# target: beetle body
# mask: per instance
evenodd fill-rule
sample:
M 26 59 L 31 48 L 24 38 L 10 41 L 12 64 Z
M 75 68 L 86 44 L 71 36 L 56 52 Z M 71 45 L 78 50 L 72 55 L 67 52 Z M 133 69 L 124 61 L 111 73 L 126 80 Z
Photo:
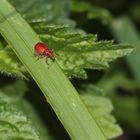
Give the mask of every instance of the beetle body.
M 47 63 L 47 59 L 50 58 L 54 61 L 55 61 L 55 57 L 53 53 L 53 50 L 51 49 L 49 49 L 48 45 L 44 44 L 45 43 L 38 42 L 34 47 L 35 52 L 35 56 L 38 56 L 38 60 L 40 56 L 41 57 L 46 57 L 46 61 Z

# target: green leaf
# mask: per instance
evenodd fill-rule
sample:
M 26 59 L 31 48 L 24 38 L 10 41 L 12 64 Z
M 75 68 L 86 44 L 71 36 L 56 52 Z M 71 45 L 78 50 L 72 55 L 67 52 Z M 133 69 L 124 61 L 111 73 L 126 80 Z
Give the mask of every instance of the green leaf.
M 114 92 L 115 92 L 118 87 L 122 88 L 126 91 L 130 91 L 133 92 L 137 89 L 139 88 L 139 84 L 134 80 L 133 79 L 129 79 L 128 76 L 124 70 L 123 72 L 119 66 L 118 69 L 112 69 L 107 73 L 110 73 L 105 76 L 104 77 L 98 84 L 98 86 L 99 86 L 107 91 L 107 95 L 112 96 Z
M 50 48 L 53 48 L 57 54 L 59 54 L 57 61 L 65 73 L 69 78 L 73 77 L 73 76 L 85 79 L 87 76 L 85 70 L 84 71 L 85 68 L 90 69 L 103 69 L 109 67 L 108 62 L 112 61 L 117 58 L 120 57 L 124 56 L 128 54 L 132 51 L 132 47 L 130 46 L 124 45 L 114 45 L 113 46 L 112 41 L 97 41 L 97 39 L 96 35 L 88 34 L 86 34 L 82 32 L 74 31 L 74 29 L 69 27 L 70 26 L 62 25 L 63 26 L 57 25 L 48 25 L 43 21 L 39 23 L 35 21 L 32 25 L 42 40 L 48 44 Z M 3 50 L 1 51 L 5 54 L 13 55 L 7 58 L 3 57 L 1 57 L 2 61 L 1 62 L 1 71 L 13 76 L 25 78 L 29 77 L 26 70 L 21 64 L 17 58 L 11 50 Z M 27 3 L 27 5 L 23 4 L 23 2 L 19 0 L 19 4 L 14 1 L 17 6 L 21 7 L 21 11 L 26 9 L 31 6 L 29 5 L 34 5 L 35 0 L 32 1 Z M 9 58 L 10 59 L 12 60 L 6 65 L 5 61 Z M 40 5 L 44 3 L 43 7 L 45 8 L 45 4 L 44 1 L 40 1 Z M 35 17 L 39 17 L 38 13 Z M 54 1 L 50 4 L 54 5 L 52 3 L 56 1 Z M 28 16 L 29 11 L 28 13 L 26 13 Z M 65 5 L 63 1 L 62 3 Z M 28 20 L 27 16 L 26 17 Z
M 24 97 L 24 96 L 27 91 L 27 86 L 25 82 L 23 81 L 18 80 L 18 81 L 12 83 L 1 88 L 2 96 L 3 96 L 8 100 L 8 104 L 10 105 L 12 104 L 18 111 L 23 113 L 25 117 L 26 116 L 28 120 L 29 121 L 33 124 L 34 124 L 33 126 L 36 130 L 37 131 L 39 132 L 39 136 L 41 140 L 46 140 L 44 139 L 51 140 L 52 140 L 51 135 L 49 133 L 48 129 L 45 125 L 43 121 L 41 119 L 38 113 L 33 105 L 25 98 Z M 30 94 L 29 92 L 26 94 Z M 15 118 L 16 120 L 16 115 Z M 6 136 L 6 133 L 5 134 Z
M 33 126 L 33 125 L 23 113 L 19 110 L 12 104 L 10 103 L 10 99 L 6 97 L 3 93 L 0 92 L 0 133 L 1 139 L 6 140 L 20 140 L 18 139 L 27 140 L 27 139 L 34 140 L 40 140 L 39 135 L 38 133 Z
M 72 11 L 78 13 L 82 13 L 82 12 L 86 13 L 86 17 L 89 19 L 99 19 L 101 20 L 103 24 L 109 24 L 111 22 L 112 18 L 112 17 L 109 11 L 104 8 L 99 7 L 95 5 L 91 5 L 93 4 L 86 1 L 82 1 L 80 2 L 76 0 L 72 0 L 71 9 Z
M 116 59 L 116 58 L 124 56 L 129 54 L 133 49 L 133 47 L 128 45 L 115 45 L 110 41 L 97 41 L 97 39 L 96 35 L 88 34 L 86 34 L 82 32 L 75 31 L 71 28 L 69 26 L 63 25 L 62 26 L 56 25 L 50 25 L 42 24 L 41 22 L 40 26 L 34 26 L 35 30 L 39 32 L 39 35 L 41 39 L 49 45 L 49 47 L 54 49 L 55 53 L 60 55 L 55 56 L 57 57 L 57 61 L 60 66 L 68 77 L 70 78 L 74 76 L 76 77 L 83 78 L 87 78 L 86 72 L 85 72 L 84 68 L 93 69 L 103 69 L 108 67 L 109 65 L 108 63 Z M 20 74 L 24 74 L 22 70 L 26 70 L 26 69 L 22 67 L 21 71 L 19 66 L 14 72 L 16 73 L 16 71 L 22 73 Z M 20 64 L 19 60 L 16 62 Z M 4 57 L 3 60 L 7 60 Z M 11 50 L 12 55 L 13 54 L 14 57 L 14 55 Z M 45 35 L 44 33 L 40 32 L 45 32 Z M 19 77 L 19 75 L 16 76 Z
M 135 96 L 130 97 L 128 96 L 124 98 L 121 97 L 123 96 L 113 96 L 115 97 L 111 97 L 112 100 L 114 104 L 115 109 L 114 113 L 116 117 L 120 120 L 121 120 L 122 124 L 123 124 L 129 128 L 134 130 L 138 132 L 140 131 L 140 124 L 137 122 L 140 122 L 140 116 L 139 118 L 140 114 L 139 110 L 140 104 L 139 106 L 139 101 L 138 97 L 133 97 Z
M 121 135 L 122 134 L 122 130 L 118 124 L 116 124 L 116 119 L 110 113 L 112 112 L 113 108 L 111 101 L 106 97 L 101 96 L 101 95 L 103 92 L 102 90 L 97 87 L 92 85 L 88 85 L 84 91 L 81 92 L 85 94 L 82 94 L 81 96 L 90 113 L 92 114 L 98 125 L 102 130 L 107 139 L 111 139 Z M 101 90 L 101 94 L 100 92 Z
M 0 45 L 0 72 L 9 76 L 14 77 L 23 78 L 27 79 L 27 77 L 25 75 L 26 70 L 25 68 L 19 61 L 15 54 L 10 48 L 6 47 L 4 47 L 1 43 Z
M 40 34 L 40 38 L 47 44 L 52 48 L 54 49 L 57 54 L 59 54 L 59 56 L 57 56 L 57 61 L 60 66 L 68 77 L 74 76 L 82 78 L 86 78 L 86 74 L 84 68 L 95 69 L 103 69 L 108 67 L 109 65 L 108 63 L 116 59 L 116 58 L 124 56 L 129 54 L 133 49 L 133 47 L 129 45 L 115 45 L 110 41 L 97 41 L 96 35 L 88 34 L 87 34 L 80 32 L 72 31 L 72 29 L 65 26 L 50 25 L 42 26 L 40 24 L 40 28 L 41 26 L 45 32 L 45 35 L 44 33 Z
M 114 113 L 118 120 L 119 119 L 122 123 L 122 124 L 131 129 L 138 131 L 140 131 L 140 124 L 137 122 L 140 122 L 139 103 L 139 99 L 136 94 L 135 91 L 136 93 L 139 89 L 139 84 L 135 81 L 129 78 L 128 77 L 125 72 L 123 72 L 117 69 L 116 72 L 114 69 L 113 74 L 110 75 L 110 71 L 108 76 L 107 74 L 98 84 L 98 86 L 104 89 L 107 93 L 107 94 L 113 103 L 114 107 L 115 108 Z M 124 94 L 118 94 L 117 89 L 120 88 L 123 90 L 121 91 L 125 91 L 128 93 L 124 96 L 120 96 Z M 121 80 L 121 84 L 120 82 Z
M 18 80 L 8 85 L 1 87 L 0 91 L 1 89 L 1 93 L 2 91 L 8 98 L 9 96 L 10 100 L 12 100 L 17 101 L 21 99 L 27 91 L 28 90 L 27 86 L 24 81 Z
M 67 18 L 69 11 L 69 0 L 59 0 L 59 2 L 56 0 L 29 0 L 31 1 L 25 0 L 26 1 L 20 0 L 10 0 L 10 1 L 23 16 L 29 23 L 34 23 L 43 22 L 50 23 L 63 24 L 61 23 L 69 24 L 73 24 L 73 21 Z

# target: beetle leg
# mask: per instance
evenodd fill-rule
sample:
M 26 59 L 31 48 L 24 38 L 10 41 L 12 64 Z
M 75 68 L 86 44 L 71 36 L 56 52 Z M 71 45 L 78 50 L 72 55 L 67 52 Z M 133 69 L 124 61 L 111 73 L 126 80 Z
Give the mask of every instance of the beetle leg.
M 54 53 L 54 54 L 56 57 L 59 56 L 59 53 L 55 52 Z
M 35 53 L 34 52 L 34 57 L 36 57 L 36 61 L 40 60 L 38 59 L 45 57 L 43 55 L 39 55 Z
M 57 53 L 53 50 L 55 49 L 51 49 L 51 53 L 53 53 L 54 57 L 57 56 L 59 56 L 59 53 Z
M 34 57 L 36 57 L 36 61 L 40 60 L 39 59 L 39 55 L 35 53 L 34 52 Z
M 46 62 L 49 66 L 48 60 L 48 56 L 46 56 Z
M 36 61 L 37 61 L 42 57 L 40 55 L 36 55 Z
M 54 49 L 51 49 L 52 54 L 54 51 Z
M 35 52 L 32 57 L 37 57 L 37 54 Z

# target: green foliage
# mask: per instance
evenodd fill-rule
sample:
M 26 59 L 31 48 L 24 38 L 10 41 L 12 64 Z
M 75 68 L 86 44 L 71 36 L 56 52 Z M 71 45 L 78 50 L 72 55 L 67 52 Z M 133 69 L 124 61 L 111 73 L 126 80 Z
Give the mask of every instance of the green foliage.
M 25 0 L 26 1 L 21 0 L 10 0 L 10 1 L 23 16 L 29 23 L 33 23 L 44 22 L 50 24 L 48 23 L 63 24 L 61 23 L 69 24 L 73 24 L 73 22 L 67 18 L 69 11 L 69 0 L 59 0 L 59 3 L 58 0 L 29 0 L 31 1 Z M 26 5 L 25 3 L 26 2 Z
M 43 31 L 47 32 L 44 34 L 40 34 L 41 39 L 54 49 L 56 53 L 61 54 L 59 55 L 57 60 L 60 66 L 69 77 L 74 76 L 76 76 L 82 78 L 86 78 L 86 74 L 83 68 L 96 69 L 103 69 L 109 66 L 108 63 L 119 57 L 121 57 L 128 54 L 132 51 L 132 47 L 128 45 L 114 45 L 113 46 L 112 41 L 97 41 L 97 39 L 95 35 L 82 33 L 78 32 L 72 31 L 65 26 L 58 26 L 50 25 L 52 26 L 47 26 L 43 27 Z
M 105 24 L 105 25 L 110 23 L 112 19 L 112 17 L 110 13 L 107 9 L 102 8 L 92 4 L 92 3 L 86 1 L 82 1 L 80 2 L 76 0 L 72 0 L 71 9 L 73 12 L 80 13 L 86 13 L 87 20 L 88 19 L 100 19 L 103 24 Z
M 132 17 L 137 21 L 139 22 L 140 18 L 140 3 L 138 2 L 135 3 L 130 6 L 132 7 L 129 7 L 129 12 Z
M 108 62 L 110 62 L 119 57 L 120 57 L 124 56 L 128 54 L 132 51 L 132 47 L 130 46 L 124 45 L 114 45 L 113 46 L 112 41 L 97 41 L 97 39 L 96 35 L 88 34 L 82 33 L 84 32 L 75 31 L 75 29 L 71 28 L 66 25 L 48 25 L 49 21 L 44 21 L 43 21 L 46 15 L 46 20 L 48 19 L 48 14 L 51 18 L 50 21 L 53 23 L 57 23 L 55 21 L 53 22 L 51 19 L 55 19 L 57 21 L 56 17 L 64 18 L 66 15 L 64 17 L 64 12 L 61 12 L 62 10 L 62 6 L 60 12 L 59 9 L 54 7 L 57 5 L 53 3 L 57 2 L 54 0 L 51 2 L 46 6 L 45 6 L 47 1 L 41 0 L 39 2 L 39 6 L 36 2 L 36 0 L 30 1 L 27 2 L 26 5 L 22 4 L 22 1 L 18 1 L 18 2 L 14 0 L 14 4 L 28 21 L 30 22 L 29 19 L 33 20 L 32 26 L 36 31 L 42 40 L 48 44 L 50 48 L 53 48 L 58 55 L 59 53 L 59 56 L 57 56 L 57 60 L 60 66 L 68 77 L 71 78 L 69 77 L 75 76 L 81 78 L 87 78 L 84 68 L 93 69 L 103 69 L 109 67 Z M 8 50 L 2 50 L 1 53 L 3 53 L 4 57 L 1 57 L 1 72 L 5 72 L 6 74 L 18 77 L 26 78 L 27 76 L 27 72 L 25 68 L 24 68 L 10 49 L 6 49 Z M 83 4 L 87 9 L 91 6 L 87 3 L 81 3 L 81 8 Z M 68 2 L 62 2 L 58 3 L 64 6 L 66 8 Z M 53 7 L 57 11 L 52 12 L 51 9 L 46 8 L 49 6 L 49 7 Z M 29 6 L 30 8 L 32 4 L 33 8 L 28 13 Z M 51 14 L 59 14 L 59 16 L 53 15 Z M 8 58 L 10 59 L 9 63 L 6 62 L 8 62 Z M 35 9 L 40 9 L 38 10 L 33 10 Z M 94 13 L 98 13 L 100 12 L 96 12 Z M 10 54 L 10 58 L 8 57 Z M 83 8 L 80 9 L 84 9 L 84 6 Z M 40 20 L 39 22 L 37 21 Z
M 108 99 L 104 96 L 105 94 L 104 90 L 101 89 L 96 86 L 90 85 L 84 87 L 84 90 L 81 90 L 81 97 L 90 112 L 93 116 L 96 121 L 103 132 L 108 139 L 114 138 L 118 136 L 122 133 L 122 131 L 118 125 L 116 124 L 116 120 L 110 113 L 112 112 L 113 108 L 112 104 L 109 99 Z M 34 110 L 32 106 L 23 98 L 25 96 L 23 96 L 27 91 L 27 87 L 25 83 L 21 81 L 18 81 L 11 84 L 2 88 L 0 94 L 1 100 L 4 101 L 6 100 L 6 104 L 5 102 L 1 102 L 1 106 L 5 105 L 6 109 L 7 109 L 7 107 L 9 112 L 9 107 L 13 112 L 13 108 L 19 113 L 19 112 L 27 118 L 28 122 L 24 122 L 27 124 L 25 125 L 27 125 L 29 121 L 31 125 L 35 121 L 33 130 L 34 129 L 37 129 L 35 130 L 39 131 L 39 136 L 42 140 L 46 138 L 51 139 L 51 138 L 46 130 L 47 129 L 42 123 L 39 119 L 40 119 L 37 114 Z M 11 115 L 17 115 L 10 111 L 7 115 L 11 116 L 13 120 L 15 118 Z M 4 110 L 2 110 L 3 114 L 8 112 L 7 111 Z M 11 138 L 12 137 L 9 132 L 8 136 L 10 136 L 7 138 Z M 10 126 L 8 127 L 6 126 L 9 131 Z M 29 136 L 31 132 L 29 130 Z
M 23 139 L 28 140 L 26 139 L 35 140 L 40 140 L 38 132 L 34 129 L 33 124 L 28 119 L 21 111 L 17 109 L 17 107 L 12 104 L 10 100 L 10 98 L 6 97 L 1 91 L 0 94 L 0 129 L 1 129 L 0 133 L 1 139 L 6 140 L 14 139 L 15 140 Z
M 122 131 L 118 124 L 116 124 L 116 119 L 110 113 L 112 112 L 113 108 L 112 104 L 108 98 L 103 96 L 104 91 L 97 87 L 92 85 L 86 85 L 86 87 L 85 91 L 81 91 L 84 93 L 81 96 L 90 113 L 91 113 L 99 126 L 102 130 L 107 139 L 111 139 L 121 135 L 122 133 Z
M 94 136 L 96 140 L 105 140 L 105 138 L 99 127 L 97 125 L 95 121 L 90 114 L 80 98 L 77 92 L 74 88 L 70 82 L 66 77 L 58 65 L 56 61 L 52 62 L 53 66 L 49 69 L 48 70 L 48 65 L 46 65 L 45 61 L 39 61 L 37 64 L 32 57 L 34 49 L 33 46 L 41 40 L 39 38 L 29 25 L 21 16 L 20 14 L 16 13 L 16 12 L 13 6 L 8 2 L 4 0 L 5 1 L 0 1 L 0 15 L 0 19 L 4 19 L 4 20 L 0 25 L 0 30 L 3 36 L 10 45 L 15 52 L 19 58 L 29 71 L 30 73 L 38 84 L 47 100 L 52 107 L 64 126 L 64 127 L 68 132 L 72 139 L 79 140 L 79 139 L 84 140 L 87 138 L 92 140 Z M 8 18 L 7 15 L 11 15 L 11 12 L 17 14 L 13 14 L 12 17 Z
M 139 60 L 140 52 L 140 38 L 139 33 L 135 27 L 132 21 L 129 17 L 124 16 L 116 20 L 112 23 L 112 27 L 111 29 L 113 34 L 119 42 L 126 43 L 134 44 L 136 48 L 135 49 L 131 56 L 128 56 L 126 59 L 128 65 L 134 78 L 132 79 L 128 78 L 128 76 L 123 72 L 124 73 L 120 72 L 114 73 L 114 75 L 112 75 L 112 78 L 106 78 L 106 80 L 102 81 L 102 86 L 104 82 L 104 84 L 106 89 L 112 91 L 109 93 L 112 93 L 111 97 L 114 102 L 114 106 L 116 107 L 116 116 L 126 125 L 138 131 L 140 130 L 140 126 L 138 122 L 140 121 L 140 117 L 139 107 L 140 109 L 139 100 L 140 100 L 139 95 L 140 74 L 139 72 L 140 70 L 140 64 Z M 127 94 L 125 97 L 119 96 L 115 90 L 117 87 L 121 87 Z M 137 13 L 135 13 L 135 17 L 139 13 L 135 12 L 139 9 L 136 10 L 136 9 L 132 11 Z M 126 116 L 127 113 L 129 117 Z M 137 5 L 138 6 L 139 6 L 138 2 Z M 120 83 L 121 80 L 121 85 Z M 121 107 L 121 112 L 120 110 Z
M 11 40 L 5 36 L 6 41 L 10 42 L 10 46 L 6 45 L 2 38 L 0 38 L 0 72 L 12 77 L 25 78 L 25 79 L 30 78 L 26 68 L 27 67 L 44 94 L 50 104 L 66 129 L 72 138 L 83 140 L 83 136 L 90 139 L 95 135 L 97 139 L 104 139 L 104 135 L 108 139 L 114 138 L 122 134 L 122 131 L 111 112 L 114 111 L 116 116 L 120 119 L 134 127 L 140 128 L 139 123 L 139 115 L 138 110 L 139 106 L 138 99 L 129 97 L 125 99 L 115 95 L 116 96 L 110 94 L 116 94 L 115 89 L 121 84 L 125 90 L 134 90 L 137 86 L 134 81 L 130 81 L 122 74 L 116 74 L 116 78 L 102 79 L 99 85 L 103 87 L 107 92 L 109 98 L 105 97 L 105 93 L 102 89 L 92 85 L 89 86 L 85 85 L 86 89 L 80 91 L 82 100 L 86 106 L 85 107 L 77 95 L 77 93 L 68 82 L 57 66 L 57 62 L 65 74 L 69 77 L 87 78 L 85 69 L 98 69 L 96 70 L 104 69 L 109 67 L 109 63 L 120 57 L 127 55 L 132 52 L 133 48 L 131 45 L 117 45 L 112 42 L 114 41 L 97 40 L 97 35 L 93 34 L 87 34 L 81 29 L 75 29 L 75 22 L 68 18 L 71 9 L 75 13 L 86 13 L 87 19 L 100 19 L 104 25 L 111 22 L 112 18 L 111 14 L 105 9 L 95 5 L 92 5 L 86 1 L 80 2 L 73 0 L 70 8 L 71 1 L 67 0 L 41 0 L 32 0 L 28 1 L 16 0 L 9 0 L 29 23 L 31 27 L 38 33 L 36 38 L 29 32 L 27 26 L 19 15 L 12 15 L 15 19 L 9 19 L 8 18 L 8 23 L 4 21 L 7 26 L 0 26 L 9 32 L 13 30 L 13 36 L 18 39 L 11 43 Z M 2 87 L 0 91 L 0 129 L 1 127 L 0 135 L 4 140 L 15 139 L 27 139 L 34 140 L 45 139 L 52 140 L 52 138 L 48 132 L 48 128 L 43 123 L 31 104 L 24 99 L 24 95 L 28 88 L 27 87 L 24 82 L 16 82 L 6 87 Z M 56 57 L 56 62 L 52 63 L 49 58 L 51 72 L 44 60 L 39 60 L 39 62 L 35 62 L 35 58 L 32 57 L 33 53 L 33 44 L 39 40 L 38 37 L 51 48 L 54 49 Z M 24 33 L 17 23 L 21 23 L 22 27 L 27 34 Z M 21 59 L 21 60 L 25 65 L 24 67 L 22 64 L 15 54 L 15 52 Z M 18 50 L 17 52 L 12 51 L 11 48 Z M 113 102 L 113 106 L 109 99 L 110 97 Z M 90 129 L 88 130 L 90 123 L 95 125 L 91 125 Z M 116 111 L 112 110 L 115 105 Z M 125 115 L 129 113 L 129 118 Z M 138 63 L 134 66 L 138 67 Z M 91 120 L 90 119 L 90 114 L 92 115 Z M 3 12 L 0 16 L 3 17 Z M 20 20 L 14 21 L 16 19 L 21 19 Z M 18 47 L 22 49 L 19 51 Z M 23 44 L 18 46 L 19 43 Z M 86 112 L 86 108 L 87 107 L 88 111 Z M 127 34 L 127 28 L 125 36 Z M 80 133 L 78 132 L 86 132 L 84 133 Z
M 8 47 L 4 47 L 4 45 L 0 44 L 0 72 L 9 76 L 15 77 L 24 78 L 26 79 L 26 75 L 25 77 L 24 72 L 26 72 L 25 68 L 24 67 L 19 61 L 14 52 Z
M 113 35 L 114 35 L 119 42 L 125 43 L 134 44 L 136 48 L 135 47 L 134 51 L 131 56 L 127 57 L 127 62 L 129 66 L 132 70 L 133 74 L 139 83 L 140 83 L 140 72 L 139 74 L 140 68 L 139 64 L 140 48 L 140 37 L 138 32 L 132 22 L 128 17 L 123 17 L 119 19 L 118 19 L 113 22 L 111 27 Z
M 24 81 L 17 80 L 17 81 L 5 86 L 1 87 L 1 92 L 3 92 L 7 97 L 8 99 L 8 96 L 11 102 L 12 100 L 15 101 L 17 101 L 21 99 L 27 91 L 28 90 L 27 86 Z
M 4 126 L 4 129 L 6 129 L 8 131 L 8 135 L 6 135 L 4 133 L 6 133 L 7 134 L 6 132 L 3 133 L 3 136 L 5 135 L 4 140 L 9 140 L 10 138 L 13 138 L 15 140 L 15 139 L 18 139 L 18 137 L 22 136 L 23 139 L 25 139 L 25 140 L 29 138 L 28 136 L 33 137 L 32 139 L 34 139 L 34 136 L 35 136 L 35 139 L 39 140 L 38 139 L 44 140 L 47 139 L 47 140 L 52 140 L 48 132 L 48 128 L 44 124 L 37 112 L 31 103 L 24 98 L 25 93 L 28 91 L 28 88 L 25 82 L 19 80 L 11 84 L 7 85 L 1 88 L 1 90 L 0 90 L 0 98 L 1 100 L 0 105 L 3 108 L 4 108 L 1 113 L 5 115 L 6 113 L 5 120 L 7 121 L 5 123 L 4 125 L 1 125 L 2 128 Z M 15 135 L 13 136 L 13 132 L 10 131 L 9 133 L 9 130 L 12 129 L 13 127 L 14 126 L 16 128 L 17 127 L 19 129 L 19 132 L 16 132 Z M 11 123 L 12 122 L 12 125 L 10 126 L 5 125 L 6 123 Z M 20 134 L 20 128 L 19 127 L 23 127 L 22 129 L 23 129 Z M 22 121 L 23 119 L 25 119 L 25 121 L 20 123 L 19 121 Z M 22 134 L 24 133 L 24 131 L 26 132 L 25 135 Z M 0 117 L 0 122 L 1 122 L 1 117 Z M 14 123 L 17 120 L 17 122 L 16 123 Z M 0 136 L 2 133 L 0 132 Z M 11 119 L 14 121 L 11 121 Z M 9 138 L 9 139 L 6 139 L 6 138 Z M 20 117 L 22 118 L 20 119 Z M 10 120 L 8 120 L 9 118 Z M 26 133 L 28 133 L 28 135 Z M 1 116 L 4 117 L 4 116 Z M 26 129 L 27 128 L 27 130 Z
M 113 103 L 115 109 L 114 112 L 115 116 L 120 120 L 121 120 L 122 123 L 126 125 L 132 129 L 134 129 L 138 131 L 140 130 L 140 124 L 136 122 L 138 122 L 140 121 L 139 104 L 139 97 L 135 96 L 134 97 L 136 90 L 137 92 L 139 88 L 139 84 L 133 80 L 128 78 L 126 74 L 122 71 L 115 71 L 110 75 L 106 75 L 102 81 L 98 83 L 98 86 L 102 88 L 107 92 L 107 96 L 110 98 Z M 127 93 L 124 93 L 118 94 L 117 89 L 119 88 L 123 89 L 121 90 L 128 93 L 124 96 L 122 95 Z
M 114 45 L 113 46 L 112 41 L 97 41 L 96 35 L 81 33 L 83 32 L 74 31 L 70 28 L 68 26 L 48 25 L 40 24 L 40 26 L 38 25 L 34 25 L 35 30 L 39 32 L 39 35 L 42 40 L 52 48 L 55 50 L 56 54 L 60 54 L 57 57 L 57 61 L 62 69 L 63 69 L 65 73 L 68 77 L 75 76 L 81 78 L 86 78 L 86 73 L 84 69 L 84 68 L 95 69 L 103 69 L 109 67 L 108 62 L 110 62 L 119 57 L 121 57 L 128 54 L 132 51 L 132 47 L 128 45 Z M 20 69 L 19 70 L 19 72 L 23 72 Z

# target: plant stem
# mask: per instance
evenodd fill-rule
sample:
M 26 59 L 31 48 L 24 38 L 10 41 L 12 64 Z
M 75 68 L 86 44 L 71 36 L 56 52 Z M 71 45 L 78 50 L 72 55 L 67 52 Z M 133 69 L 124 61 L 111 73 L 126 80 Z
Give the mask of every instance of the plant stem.
M 40 40 L 34 31 L 30 27 L 27 23 L 6 0 L 0 0 L 0 32 L 12 48 L 18 57 L 25 66 L 42 91 L 47 100 L 50 104 L 65 128 L 73 140 L 104 140 L 106 139 L 100 129 L 97 125 L 95 121 L 91 116 L 87 109 L 81 100 L 76 90 L 75 89 L 63 73 L 59 67 L 56 62 L 49 61 L 50 65 L 49 69 L 44 59 L 35 62 L 35 58 L 33 57 L 35 44 L 40 41 Z

